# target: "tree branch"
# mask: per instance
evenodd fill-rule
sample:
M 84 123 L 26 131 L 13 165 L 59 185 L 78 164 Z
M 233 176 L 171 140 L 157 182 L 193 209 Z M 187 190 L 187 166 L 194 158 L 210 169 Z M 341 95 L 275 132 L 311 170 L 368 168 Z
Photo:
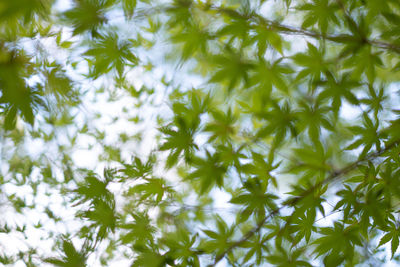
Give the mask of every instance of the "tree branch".
M 336 34 L 328 35 L 294 26 L 286 25 L 276 21 L 270 20 L 254 12 L 247 15 L 242 14 L 236 10 L 231 9 L 227 8 L 223 8 L 214 6 L 212 9 L 217 12 L 228 15 L 234 17 L 238 17 L 249 20 L 250 19 L 256 20 L 256 22 L 264 24 L 266 26 L 276 30 L 281 33 L 289 35 L 300 35 L 309 37 L 317 39 L 324 39 L 332 42 L 339 43 L 349 43 L 360 42 L 360 38 L 357 37 L 350 34 Z M 380 40 L 372 39 L 364 39 L 363 42 L 367 43 L 372 46 L 383 49 L 395 52 L 400 54 L 400 45 L 385 42 Z M 354 27 L 354 25 L 358 27 L 348 14 L 344 11 L 349 24 Z
M 377 48 L 395 52 L 400 54 L 400 45 L 389 43 L 381 40 L 373 39 L 366 39 L 360 40 L 359 36 L 354 36 L 350 34 L 334 34 L 328 35 L 294 26 L 286 25 L 276 21 L 270 20 L 255 12 L 249 12 L 248 14 L 244 14 L 234 9 L 221 7 L 220 6 L 199 4 L 196 8 L 206 12 L 210 10 L 222 14 L 247 20 L 252 20 L 256 23 L 262 24 L 283 34 L 290 35 L 300 35 L 318 39 L 322 39 L 337 43 L 356 43 L 361 41 Z M 188 5 L 177 7 L 166 5 L 154 6 L 150 9 L 138 9 L 135 14 L 134 19 L 138 20 L 152 16 L 155 14 L 160 14 L 164 12 L 170 12 L 180 8 L 192 8 L 193 4 Z M 345 12 L 346 19 L 352 26 L 356 25 L 349 15 Z

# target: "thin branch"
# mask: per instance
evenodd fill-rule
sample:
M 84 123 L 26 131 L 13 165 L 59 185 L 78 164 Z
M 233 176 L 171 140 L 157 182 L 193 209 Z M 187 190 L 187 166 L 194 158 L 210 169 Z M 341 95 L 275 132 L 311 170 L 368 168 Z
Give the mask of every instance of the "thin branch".
M 354 36 L 350 34 L 332 34 L 328 35 L 296 26 L 286 25 L 276 21 L 268 19 L 261 15 L 253 11 L 246 14 L 244 14 L 236 10 L 219 6 L 207 5 L 199 5 L 195 7 L 206 12 L 210 10 L 222 14 L 247 20 L 253 20 L 253 22 L 261 24 L 268 28 L 275 30 L 283 34 L 290 35 L 298 35 L 305 36 L 317 39 L 322 39 L 337 43 L 357 43 L 361 41 L 372 46 L 400 54 L 400 45 L 395 44 L 376 39 L 364 39 L 360 40 L 360 36 Z M 177 7 L 166 5 L 161 5 L 157 6 L 153 6 L 149 9 L 138 9 L 135 14 L 134 20 L 140 20 L 158 14 L 167 13 L 176 10 Z M 346 19 L 351 26 L 358 28 L 357 24 L 344 9 Z M 191 8 L 194 4 L 180 7 L 181 8 Z
M 318 222 L 325 219 L 330 216 L 332 215 L 340 212 L 344 210 L 342 209 L 337 209 L 339 210 L 334 210 L 328 214 L 327 214 L 320 218 L 314 221 L 314 223 Z
M 301 35 L 311 37 L 317 39 L 324 39 L 332 42 L 341 43 L 349 43 L 360 42 L 359 37 L 348 34 L 336 34 L 328 35 L 294 26 L 286 25 L 276 21 L 270 20 L 259 14 L 252 12 L 247 14 L 243 14 L 238 11 L 233 9 L 216 6 L 204 6 L 203 9 L 205 11 L 210 10 L 233 17 L 249 20 L 253 20 L 257 23 L 263 24 L 267 27 L 274 29 L 281 33 L 291 35 Z M 400 45 L 385 42 L 380 40 L 372 39 L 367 39 L 363 40 L 360 40 L 372 46 L 383 49 L 395 52 L 400 54 Z M 359 28 L 344 9 L 346 18 L 351 25 Z
M 221 8 L 215 7 L 214 9 L 219 12 L 236 17 L 240 17 L 244 19 L 252 19 L 256 18 L 260 22 L 271 28 L 276 30 L 284 34 L 293 35 L 301 35 L 318 39 L 324 39 L 332 42 L 341 43 L 349 43 L 360 42 L 359 37 L 348 34 L 336 34 L 328 35 L 294 26 L 286 25 L 276 21 L 270 20 L 254 12 L 247 16 L 242 14 L 238 11 L 226 8 Z M 380 40 L 372 39 L 366 39 L 362 41 L 378 48 L 400 53 L 400 46 L 390 43 L 385 42 Z M 345 11 L 345 15 L 349 22 L 353 27 L 358 27 L 348 14 Z

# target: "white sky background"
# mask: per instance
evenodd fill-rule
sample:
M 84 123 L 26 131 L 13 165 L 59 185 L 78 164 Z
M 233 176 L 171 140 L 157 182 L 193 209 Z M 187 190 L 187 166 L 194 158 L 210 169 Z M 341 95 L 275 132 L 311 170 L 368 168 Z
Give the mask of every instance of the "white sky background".
M 135 103 L 131 102 L 133 98 L 126 98 L 116 102 L 108 102 L 106 94 L 99 96 L 96 102 L 92 102 L 93 95 L 89 94 L 83 105 L 81 112 L 93 113 L 98 112 L 102 114 L 104 119 L 93 121 L 93 128 L 97 128 L 106 132 L 106 140 L 108 144 L 118 143 L 118 134 L 125 131 L 130 134 L 137 132 L 138 128 L 133 128 L 131 123 L 127 128 L 126 115 L 122 110 L 123 106 L 129 109 Z M 127 159 L 134 155 L 146 154 L 157 147 L 154 140 L 156 132 L 155 115 L 161 111 L 150 107 L 141 107 L 141 115 L 146 121 L 143 128 L 145 132 L 143 142 L 139 148 L 134 145 L 123 147 L 123 156 Z M 163 106 L 162 112 L 169 112 L 162 92 L 166 89 L 156 82 L 165 74 L 172 78 L 174 70 L 169 69 L 164 63 L 153 72 L 154 77 L 145 73 L 140 67 L 129 73 L 130 81 L 139 89 L 144 83 L 157 87 L 157 99 Z M 95 169 L 97 173 L 101 174 L 104 167 L 110 167 L 98 164 L 97 155 L 102 152 L 100 146 L 94 146 L 93 150 L 87 150 L 88 144 L 95 143 L 92 138 L 80 138 L 78 145 L 83 148 L 73 153 L 72 157 L 77 165 L 84 168 Z M 71 223 L 66 225 L 70 231 L 74 229 L 78 230 L 79 225 L 73 221 L 75 211 L 71 209 L 65 209 L 61 204 L 63 200 L 61 196 L 57 195 L 45 196 L 46 189 L 39 185 L 40 189 L 36 200 L 38 205 L 44 207 L 51 203 L 54 210 L 59 211 L 63 218 L 71 218 Z M 10 207 L 3 215 L 20 226 L 26 218 L 35 225 L 39 220 L 44 222 L 45 218 L 41 218 L 43 213 L 27 209 L 23 216 L 15 216 L 15 212 Z M 52 239 L 42 241 L 43 231 L 32 229 L 27 229 L 28 243 L 33 244 L 38 244 L 42 254 L 48 255 L 51 250 Z M 224 214 L 224 219 L 234 220 L 234 216 L 229 210 L 234 206 L 227 203 L 230 199 L 228 194 L 216 189 L 214 195 L 216 196 L 214 205 L 216 209 L 227 210 Z M 7 251 L 17 252 L 25 242 L 21 242 L 22 234 L 12 238 L 7 234 L 0 233 L 0 240 L 7 238 Z M 31 195 L 29 185 L 23 188 L 14 186 L 9 183 L 3 187 L 8 194 L 15 193 L 21 197 L 26 197 L 29 204 Z M 361 112 L 360 108 L 345 104 L 341 111 L 343 115 L 351 119 L 357 118 Z M 82 86 L 93 89 L 101 84 L 101 80 L 94 83 L 76 75 L 76 71 L 70 70 L 69 74 L 81 82 Z M 307 39 L 303 37 L 293 36 L 285 36 L 285 40 L 296 39 L 296 49 L 301 50 L 305 47 Z M 36 141 L 28 145 L 27 150 L 34 155 L 39 150 L 44 149 L 40 142 Z M 189 77 L 184 82 L 188 88 L 200 85 L 202 81 L 193 77 Z M 59 0 L 56 5 L 57 10 L 66 10 L 71 6 L 71 2 L 67 0 Z M 57 232 L 63 232 L 60 228 L 63 224 L 55 224 L 50 220 L 44 229 L 51 229 Z M 133 262 L 129 260 L 115 261 L 109 266 L 128 267 Z M 89 259 L 88 266 L 98 267 L 98 256 L 95 252 Z M 111 19 L 112 24 L 124 23 L 123 16 L 116 16 Z M 152 62 L 159 60 L 161 64 L 161 55 L 152 54 Z M 321 224 L 329 224 L 333 216 L 318 222 Z M 118 122 L 110 125 L 110 120 L 116 116 L 121 118 Z M 79 70 L 84 72 L 87 67 L 83 61 Z M 266 4 L 262 13 L 266 14 L 271 11 Z M 229 266 L 225 261 L 221 261 L 218 267 Z M 172 172 L 168 174 L 172 181 L 177 181 Z M 390 257 L 390 242 L 386 245 L 389 259 Z M 25 266 L 21 261 L 14 266 Z M 58 54 L 61 58 L 70 55 Z M 121 188 L 113 188 L 117 193 Z M 389 263 L 384 266 L 397 266 Z M 51 49 L 51 42 L 46 45 Z M 79 248 L 79 243 L 73 243 Z M 286 187 L 282 184 L 281 189 Z

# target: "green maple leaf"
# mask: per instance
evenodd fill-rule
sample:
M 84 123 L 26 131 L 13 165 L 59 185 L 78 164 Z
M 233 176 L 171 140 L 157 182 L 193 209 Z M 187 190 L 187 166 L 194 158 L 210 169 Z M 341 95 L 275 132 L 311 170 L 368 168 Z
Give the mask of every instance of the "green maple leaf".
M 381 141 L 384 136 L 385 138 L 386 132 L 378 132 L 379 125 L 379 121 L 373 122 L 369 116 L 365 112 L 363 115 L 363 127 L 359 126 L 355 126 L 349 127 L 350 131 L 359 137 L 358 139 L 349 145 L 344 149 L 348 150 L 352 150 L 358 148 L 359 146 L 363 146 L 363 149 L 359 157 L 360 158 L 364 157 L 370 150 L 374 145 L 378 151 L 381 149 Z
M 174 34 L 171 37 L 171 42 L 177 44 L 181 44 L 181 59 L 185 61 L 195 56 L 199 53 L 202 54 L 206 54 L 208 46 L 208 40 L 211 39 L 211 35 L 206 31 L 198 26 L 194 21 L 189 24 L 185 24 L 185 25 L 174 30 Z
M 282 63 L 283 57 L 273 62 L 269 62 L 263 59 L 259 60 L 254 66 L 253 72 L 253 76 L 251 76 L 251 82 L 261 89 L 264 90 L 271 91 L 273 86 L 279 90 L 283 92 L 287 93 L 289 89 L 288 86 L 287 78 L 289 74 L 293 73 L 292 69 L 288 67 L 288 65 Z
M 66 267 L 85 267 L 88 255 L 87 256 L 88 251 L 88 247 L 84 245 L 81 251 L 77 251 L 72 242 L 68 240 L 64 239 L 62 243 L 62 250 L 64 255 L 63 255 L 61 259 L 55 258 L 48 258 L 44 259 L 44 263 L 45 262 L 55 265 L 53 266 Z
M 129 19 L 131 19 L 133 17 L 137 4 L 137 0 L 122 0 L 122 6 L 125 16 Z
M 127 164 L 125 163 L 122 165 L 125 167 L 119 170 L 122 173 L 127 176 L 127 179 L 132 178 L 134 179 L 143 178 L 147 176 L 152 173 L 155 161 L 155 158 L 152 154 L 145 163 L 138 157 L 134 157 L 131 164 Z M 125 177 L 121 179 L 125 180 Z
M 345 226 L 339 222 L 335 222 L 333 227 L 326 227 L 320 228 L 319 232 L 322 236 L 318 238 L 312 243 L 316 245 L 314 252 L 319 256 L 327 254 L 329 256 L 324 261 L 330 261 L 334 260 L 339 262 L 345 260 L 351 260 L 354 255 L 354 251 L 356 246 L 362 246 L 362 242 L 358 233 L 358 226 L 356 225 Z
M 307 262 L 303 260 L 301 260 L 302 251 L 301 249 L 295 250 L 289 252 L 282 248 L 283 247 L 278 247 L 277 251 L 274 253 L 267 256 L 266 257 L 267 261 L 275 266 L 283 267 L 298 266 L 307 267 L 311 267 L 312 265 Z
M 183 265 L 198 267 L 200 266 L 199 256 L 197 253 L 198 251 L 195 246 L 198 240 L 198 234 L 193 235 L 187 230 L 182 227 L 177 229 L 177 231 L 169 233 L 166 233 L 162 240 L 162 244 L 168 246 L 169 250 L 166 254 L 171 258 L 175 259 Z
M 99 200 L 91 203 L 91 207 L 87 210 L 78 212 L 77 215 L 78 217 L 85 218 L 92 222 L 91 227 L 98 229 L 96 239 L 98 240 L 102 240 L 108 236 L 109 232 L 114 232 L 117 225 L 118 216 L 115 209 L 115 202 L 108 202 L 101 200 Z
M 78 203 L 76 204 L 78 205 L 84 202 L 91 201 L 95 201 L 100 199 L 107 200 L 111 199 L 112 195 L 107 188 L 108 182 L 107 180 L 101 181 L 99 177 L 93 173 L 89 173 L 89 175 L 85 178 L 84 182 L 80 184 L 78 188 L 72 191 L 77 194 L 76 199 L 80 199 Z
M 339 78 L 335 78 L 332 73 L 326 71 L 327 81 L 320 81 L 319 84 L 324 85 L 319 95 L 318 94 L 318 98 L 323 99 L 331 99 L 332 108 L 337 116 L 342 104 L 343 99 L 347 100 L 350 103 L 354 105 L 358 105 L 359 101 L 355 94 L 351 91 L 358 88 L 361 84 L 357 81 L 351 78 L 351 73 L 346 73 L 342 74 Z
M 276 50 L 281 54 L 283 54 L 282 46 L 283 42 L 282 37 L 276 32 L 272 29 L 269 29 L 267 25 L 258 24 L 254 26 L 255 36 L 250 39 L 257 44 L 258 54 L 258 55 L 261 59 L 263 55 L 264 55 L 267 49 L 268 45 Z
M 302 67 L 301 71 L 298 74 L 296 78 L 297 80 L 301 80 L 307 77 L 310 81 L 317 82 L 321 80 L 321 75 L 325 73 L 328 69 L 329 65 L 325 57 L 325 51 L 321 48 L 319 49 L 311 43 L 307 43 L 308 50 L 303 53 L 299 53 L 295 54 L 292 58 L 294 62 L 298 65 Z
M 121 241 L 125 244 L 134 243 L 139 244 L 144 244 L 148 241 L 153 240 L 153 235 L 157 230 L 151 225 L 151 221 L 147 214 L 143 213 L 132 213 L 131 215 L 134 220 L 133 222 L 121 224 L 119 227 L 127 231 L 120 236 Z
M 400 231 L 398 227 L 396 227 L 395 223 L 391 222 L 389 222 L 389 226 L 388 227 L 389 231 L 387 231 L 385 235 L 383 235 L 379 242 L 378 247 L 383 245 L 391 241 L 391 249 L 392 259 L 399 245 L 399 243 Z
M 317 24 L 322 33 L 326 33 L 331 22 L 339 26 L 339 21 L 337 17 L 336 11 L 339 7 L 336 1 L 322 0 L 312 0 L 311 3 L 306 3 L 301 5 L 297 7 L 297 10 L 305 11 L 305 18 L 302 24 L 302 27 L 306 28 Z
M 72 25 L 74 29 L 73 33 L 74 35 L 81 34 L 87 31 L 91 31 L 92 35 L 97 35 L 97 29 L 101 26 L 108 21 L 105 15 L 106 12 L 113 2 L 113 0 L 74 0 L 74 6 L 70 9 L 66 11 L 62 14 L 63 18 L 68 24 Z
M 345 221 L 351 216 L 360 212 L 361 207 L 358 199 L 362 198 L 361 197 L 361 193 L 351 189 L 351 187 L 347 185 L 345 185 L 345 189 L 341 190 L 336 194 L 342 198 L 336 203 L 336 204 L 334 208 L 336 210 L 340 208 L 344 209 L 344 219 Z
M 173 192 L 173 191 L 170 187 L 166 185 L 166 181 L 164 179 L 158 178 L 145 178 L 146 182 L 142 184 L 137 185 L 129 189 L 128 194 L 140 194 L 140 199 L 143 200 L 148 200 L 152 197 L 154 196 L 157 203 L 161 202 L 161 201 L 166 194 L 169 193 Z
M 290 227 L 291 231 L 292 231 L 296 234 L 293 241 L 292 242 L 292 247 L 296 246 L 304 237 L 307 243 L 310 241 L 311 235 L 312 233 L 317 231 L 317 227 L 313 224 L 315 224 L 315 219 L 312 213 L 313 212 L 307 211 L 306 213 L 301 215 L 293 220 Z
M 205 126 L 204 131 L 212 133 L 209 139 L 209 143 L 215 140 L 219 140 L 223 143 L 227 143 L 227 142 L 231 141 L 231 137 L 235 135 L 236 131 L 234 124 L 237 120 L 237 118 L 233 113 L 231 109 L 224 113 L 218 110 L 211 112 L 214 120 L 210 122 Z
M 218 252 L 220 252 L 224 250 L 226 246 L 230 246 L 228 245 L 233 241 L 230 241 L 234 232 L 234 228 L 233 226 L 229 227 L 225 221 L 219 216 L 216 216 L 216 221 L 217 231 L 207 230 L 202 230 L 204 234 L 206 234 L 210 239 L 204 241 L 200 246 L 202 248 L 207 251 L 215 252 L 218 256 Z
M 389 96 L 385 94 L 385 90 L 384 86 L 380 87 L 380 88 L 377 92 L 372 85 L 368 85 L 368 91 L 369 93 L 368 98 L 362 98 L 360 102 L 369 106 L 369 111 L 373 111 L 374 112 L 374 116 L 377 117 L 379 112 L 383 110 L 384 110 L 384 103 L 388 100 Z
M 31 58 L 27 56 L 24 50 L 15 48 L 10 49 L 5 43 L 0 42 L 0 46 L 3 51 L 1 55 L 0 66 L 0 114 L 5 115 L 4 125 L 5 129 L 10 130 L 14 128 L 18 115 L 20 115 L 27 122 L 33 126 L 35 112 L 41 107 L 46 107 L 43 97 L 43 91 L 40 84 L 33 86 L 29 86 L 26 81 L 32 73 L 33 69 L 33 64 L 30 62 Z
M 189 174 L 186 179 L 191 180 L 195 180 L 199 182 L 200 186 L 200 191 L 199 189 L 200 194 L 207 192 L 216 184 L 220 189 L 224 183 L 224 178 L 227 168 L 220 156 L 220 154 L 216 153 L 212 154 L 208 151 L 206 151 L 206 157 L 204 158 L 198 157 L 194 157 L 192 161 L 192 166 L 194 167 L 194 171 Z
M 227 82 L 228 84 L 227 88 L 229 92 L 242 82 L 247 86 L 249 81 L 249 70 L 253 69 L 253 64 L 239 53 L 235 52 L 232 48 L 226 47 L 226 54 L 217 55 L 213 56 L 213 62 L 216 66 L 216 70 L 209 81 L 212 83 L 222 83 Z
M 323 104 L 318 100 L 313 102 L 304 100 L 300 100 L 299 103 L 300 108 L 297 114 L 299 118 L 296 129 L 300 132 L 308 130 L 308 135 L 311 141 L 317 146 L 320 144 L 320 133 L 322 127 L 328 130 L 333 132 L 334 128 L 328 115 L 331 108 Z
M 189 161 L 191 158 L 195 149 L 198 149 L 198 147 L 194 142 L 194 135 L 197 129 L 199 121 L 195 121 L 191 124 L 187 123 L 185 119 L 181 117 L 177 117 L 175 123 L 177 128 L 176 130 L 171 127 L 163 127 L 159 129 L 162 133 L 166 135 L 166 140 L 160 147 L 160 151 L 171 150 L 171 152 L 167 158 L 166 167 L 171 168 L 178 160 L 180 155 L 183 153 L 185 160 Z
M 292 108 L 289 102 L 285 102 L 281 105 L 275 102 L 272 102 L 272 109 L 265 111 L 259 115 L 262 119 L 266 120 L 266 126 L 264 126 L 258 130 L 257 135 L 259 137 L 265 137 L 273 133 L 274 133 L 274 142 L 275 146 L 281 144 L 285 137 L 289 135 L 289 132 L 292 137 L 296 137 L 298 133 L 296 128 L 295 124 L 298 118 L 296 111 L 292 111 Z
M 272 182 L 272 183 L 276 188 L 277 186 L 277 182 L 275 176 L 272 175 L 272 171 L 278 168 L 280 164 L 280 163 L 274 165 L 270 162 L 269 158 L 267 161 L 263 155 L 255 152 L 252 152 L 252 160 L 253 162 L 249 164 L 242 164 L 239 169 L 242 173 L 248 174 L 255 175 L 257 179 L 261 179 L 263 181 L 267 182 Z
M 230 203 L 243 205 L 246 207 L 238 214 L 239 221 L 242 222 L 248 220 L 249 216 L 254 213 L 258 218 L 262 218 L 266 215 L 266 210 L 274 210 L 278 208 L 274 201 L 279 198 L 273 194 L 267 192 L 267 183 L 257 178 L 253 179 L 249 179 L 245 182 L 243 190 L 236 196 L 231 199 Z
M 83 55 L 88 56 L 90 70 L 89 77 L 97 78 L 101 75 L 105 74 L 115 69 L 118 75 L 122 76 L 127 65 L 132 67 L 138 65 L 138 59 L 132 52 L 130 43 L 127 41 L 121 40 L 115 32 L 109 32 L 98 37 L 95 41 L 91 43 L 91 48 L 87 50 Z

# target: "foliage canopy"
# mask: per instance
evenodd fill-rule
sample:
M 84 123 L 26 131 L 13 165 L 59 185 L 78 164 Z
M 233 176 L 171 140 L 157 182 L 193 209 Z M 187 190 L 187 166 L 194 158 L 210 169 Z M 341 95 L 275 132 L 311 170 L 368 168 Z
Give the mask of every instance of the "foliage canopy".
M 0 220 L 0 263 L 18 266 L 150 266 L 380 266 L 390 261 L 399 263 L 400 161 L 399 73 L 400 69 L 400 2 L 396 0 L 158 0 L 77 0 L 69 1 L 39 0 L 1 0 L 0 8 L 0 193 L 3 216 Z

